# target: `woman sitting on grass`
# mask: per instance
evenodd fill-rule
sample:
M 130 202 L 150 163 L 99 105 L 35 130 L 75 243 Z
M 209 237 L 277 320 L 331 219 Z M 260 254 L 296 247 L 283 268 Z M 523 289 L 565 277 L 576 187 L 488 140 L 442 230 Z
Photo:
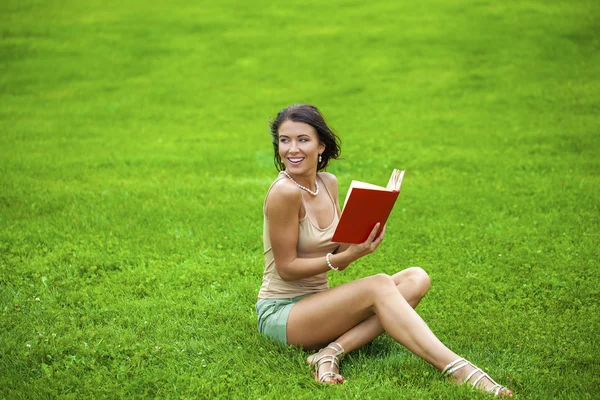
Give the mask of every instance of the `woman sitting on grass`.
M 448 376 L 452 376 L 458 382 L 468 382 L 478 389 L 491 392 L 499 396 L 512 396 L 512 391 L 498 384 L 479 368 L 451 351 L 435 336 L 414 309 L 429 289 L 429 277 L 423 269 L 416 267 L 403 270 L 391 276 L 380 274 L 364 278 L 329 289 L 326 273 L 330 270 L 343 271 L 354 261 L 375 251 L 384 238 L 385 228 L 377 238 L 379 223 L 374 227 L 368 239 L 362 244 L 338 244 L 331 241 L 341 213 L 338 201 L 338 187 L 336 177 L 323 171 L 331 159 L 336 159 L 340 153 L 339 140 L 327 125 L 318 109 L 309 105 L 300 104 L 290 106 L 280 111 L 270 127 L 273 140 L 276 164 L 280 172 L 267 193 L 264 206 L 264 240 L 265 270 L 257 304 L 259 331 L 278 341 L 307 349 L 321 349 L 306 360 L 314 367 L 315 379 L 320 382 L 341 383 L 344 379 L 338 372 L 340 359 L 343 355 L 369 343 L 385 331 L 398 342 Z

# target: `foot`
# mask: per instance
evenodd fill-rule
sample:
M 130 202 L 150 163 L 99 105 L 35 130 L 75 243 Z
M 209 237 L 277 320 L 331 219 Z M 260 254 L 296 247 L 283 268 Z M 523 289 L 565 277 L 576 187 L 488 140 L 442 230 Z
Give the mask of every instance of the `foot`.
M 344 382 L 344 378 L 339 373 L 339 360 L 343 357 L 344 351 L 343 347 L 337 343 L 333 342 L 325 348 L 307 358 L 307 364 L 313 366 L 314 370 L 314 377 L 317 382 L 321 383 L 338 384 Z
M 459 359 L 447 365 L 442 373 L 447 376 L 452 375 L 457 383 L 470 383 L 475 388 L 482 391 L 491 393 L 498 397 L 513 397 L 513 392 L 507 388 L 496 383 L 489 375 L 473 364 L 464 359 Z

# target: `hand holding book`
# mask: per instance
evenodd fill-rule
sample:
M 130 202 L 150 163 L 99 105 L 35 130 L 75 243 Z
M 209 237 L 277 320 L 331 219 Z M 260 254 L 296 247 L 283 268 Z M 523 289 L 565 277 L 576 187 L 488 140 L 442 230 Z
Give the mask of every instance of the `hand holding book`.
M 348 243 L 353 243 L 357 244 L 365 242 L 376 224 L 380 222 L 380 227 L 376 237 L 378 237 L 386 222 L 399 195 L 400 189 L 405 171 L 394 169 L 386 188 L 363 182 L 356 181 L 352 181 L 345 200 L 341 217 L 332 239 L 333 242 Z

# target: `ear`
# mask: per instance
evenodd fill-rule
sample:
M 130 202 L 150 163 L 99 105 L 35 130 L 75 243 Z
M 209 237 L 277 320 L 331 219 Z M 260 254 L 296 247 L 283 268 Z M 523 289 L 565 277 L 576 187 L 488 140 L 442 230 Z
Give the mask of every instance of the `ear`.
M 323 153 L 326 147 L 324 143 L 322 142 L 320 142 L 319 145 L 319 154 Z

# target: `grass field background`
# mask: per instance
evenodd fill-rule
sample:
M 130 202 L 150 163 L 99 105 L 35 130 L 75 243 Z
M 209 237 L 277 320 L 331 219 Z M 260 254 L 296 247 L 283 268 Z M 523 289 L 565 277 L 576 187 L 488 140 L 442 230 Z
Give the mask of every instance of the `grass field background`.
M 297 101 L 318 105 L 342 139 L 342 158 L 328 169 L 339 178 L 341 197 L 352 179 L 384 184 L 393 168 L 407 168 L 402 194 L 389 222 L 386 238 L 379 251 L 330 277 L 332 286 L 375 273 L 391 273 L 414 264 L 423 267 L 432 277 L 432 288 L 418 311 L 444 343 L 482 367 L 524 399 L 598 399 L 600 304 L 600 3 L 593 1 L 526 1 L 514 2 L 454 1 L 151 2 L 7 0 L 0 8 L 0 398 L 421 398 L 486 398 L 443 381 L 434 369 L 385 336 L 346 357 L 340 370 L 348 380 L 342 387 L 323 387 L 311 381 L 301 350 L 278 346 L 257 333 L 254 306 L 262 274 L 262 200 L 275 174 L 267 122 L 280 109 Z

